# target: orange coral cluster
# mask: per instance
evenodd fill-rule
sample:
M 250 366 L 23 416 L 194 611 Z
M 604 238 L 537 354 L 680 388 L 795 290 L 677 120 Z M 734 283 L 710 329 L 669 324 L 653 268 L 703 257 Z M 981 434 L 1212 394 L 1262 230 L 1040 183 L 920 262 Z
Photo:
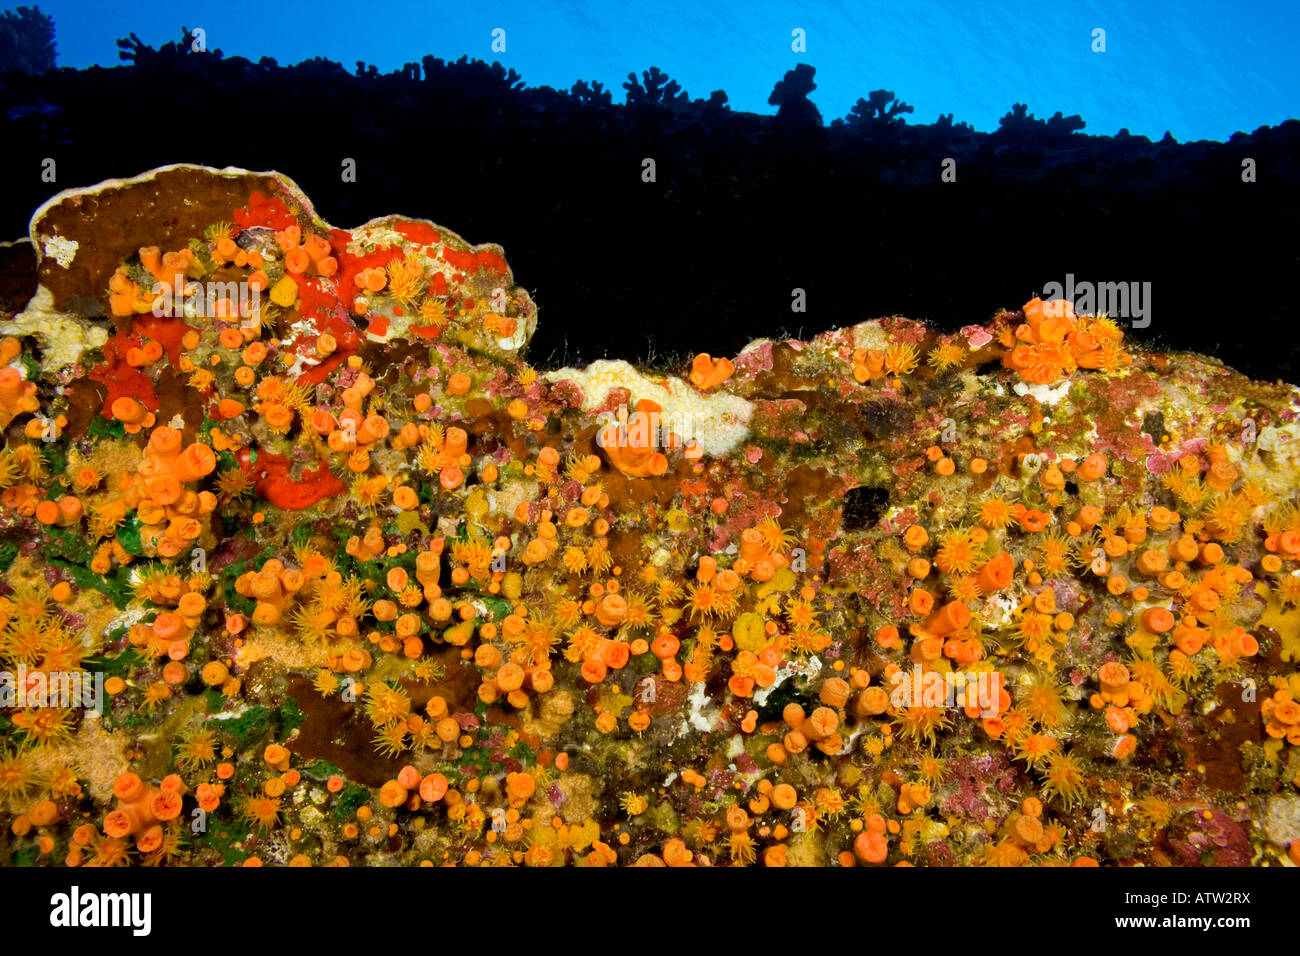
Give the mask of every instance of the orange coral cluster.
M 216 496 L 210 491 L 187 488 L 212 473 L 216 466 L 216 457 L 211 447 L 198 441 L 184 446 L 182 433 L 174 428 L 162 426 L 152 432 L 136 473 L 122 476 L 120 506 L 137 512 L 142 527 L 142 542 L 164 557 L 176 557 L 185 547 L 195 545 L 208 529 L 208 518 L 217 506 Z
M 1005 367 L 1015 370 L 1025 382 L 1038 385 L 1052 384 L 1079 368 L 1109 371 L 1132 362 L 1132 356 L 1119 347 L 1124 334 L 1110 321 L 1076 316 L 1069 300 L 1054 300 L 1047 302 L 1035 297 L 1022 307 L 1025 322 L 1010 333 L 1003 333 L 1001 340 L 1007 350 L 1002 358 Z

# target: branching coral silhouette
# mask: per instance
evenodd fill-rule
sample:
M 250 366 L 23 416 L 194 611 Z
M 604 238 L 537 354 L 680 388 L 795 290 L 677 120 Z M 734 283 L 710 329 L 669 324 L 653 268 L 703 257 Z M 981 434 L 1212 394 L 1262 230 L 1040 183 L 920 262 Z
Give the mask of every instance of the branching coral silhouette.
M 670 105 L 689 103 L 689 97 L 676 81 L 671 79 L 657 67 L 652 66 L 647 70 L 642 72 L 642 79 L 639 83 L 634 72 L 628 74 L 628 80 L 622 84 L 626 91 L 626 102 L 630 105 Z
M 1027 104 L 1016 103 L 1011 110 L 999 120 L 999 130 L 997 134 L 1004 138 L 1023 139 L 1038 136 L 1050 141 L 1060 140 L 1084 128 L 1087 123 L 1078 115 L 1065 116 L 1059 110 L 1046 120 L 1037 119 L 1034 114 L 1029 112 Z
M 41 13 L 38 7 L 19 6 L 16 10 L 0 13 L 0 73 L 17 70 L 30 74 L 38 74 L 54 68 L 56 55 L 54 22 L 51 17 Z
M 589 85 L 586 81 L 577 80 L 570 89 L 570 94 L 583 105 L 608 106 L 612 103 L 612 94 L 604 89 L 603 84 L 598 81 L 592 81 Z
M 848 119 L 848 126 L 862 130 L 880 129 L 904 124 L 902 115 L 915 112 L 913 107 L 896 98 L 894 92 L 881 89 L 870 92 L 867 99 L 859 98 L 851 110 Z
M 140 67 L 176 66 L 185 62 L 187 58 L 194 56 L 210 56 L 215 59 L 222 59 L 222 52 L 218 49 L 210 51 L 197 49 L 195 39 L 190 28 L 182 26 L 180 40 L 170 41 L 156 48 L 145 45 L 133 31 L 127 38 L 116 39 L 119 59 Z

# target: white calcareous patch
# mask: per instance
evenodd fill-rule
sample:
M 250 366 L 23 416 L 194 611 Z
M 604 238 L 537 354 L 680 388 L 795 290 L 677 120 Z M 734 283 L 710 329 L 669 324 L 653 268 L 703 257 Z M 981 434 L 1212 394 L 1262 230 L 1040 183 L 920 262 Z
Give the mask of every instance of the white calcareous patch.
M 581 388 L 584 398 L 584 410 L 589 411 L 604 404 L 613 388 L 626 388 L 631 394 L 629 413 L 638 401 L 646 398 L 660 406 L 662 421 L 676 432 L 680 423 L 684 432 L 678 434 L 685 442 L 693 438 L 706 455 L 719 456 L 729 454 L 748 436 L 753 407 L 749 401 L 727 392 L 701 393 L 683 379 L 673 376 L 650 378 L 625 361 L 599 360 L 582 369 L 566 368 L 545 374 L 547 382 L 572 381 Z
M 367 254 L 377 249 L 400 248 L 409 244 L 407 239 L 390 226 L 374 224 L 372 222 L 353 231 L 351 240 L 346 247 L 349 255 L 358 256 Z
M 381 335 L 367 329 L 366 336 L 368 341 L 383 343 L 407 337 L 411 322 L 411 316 L 404 314 L 400 316 L 391 315 L 386 311 L 382 313 L 387 320 L 385 331 Z
M 894 344 L 893 338 L 881 325 L 879 321 L 874 320 L 854 325 L 851 330 L 852 342 L 854 349 L 884 351 Z
M 784 661 L 776 668 L 776 680 L 770 687 L 756 689 L 753 699 L 755 706 L 764 706 L 769 696 L 788 679 L 794 676 L 799 676 L 809 679 L 815 678 L 820 672 L 822 668 L 822 663 L 820 657 L 814 655 L 801 662 L 796 660 Z
M 520 317 L 516 322 L 516 330 L 511 336 L 498 338 L 496 342 L 497 346 L 506 351 L 514 351 L 522 348 L 528 339 L 528 332 L 527 323 Z
M 45 257 L 53 259 L 57 264 L 66 269 L 70 266 L 78 250 L 78 243 L 74 240 L 57 235 L 42 238 L 42 248 Z
M 1244 480 L 1258 485 L 1271 497 L 1277 500 L 1288 500 L 1293 493 L 1291 485 L 1292 477 L 1300 467 L 1300 422 L 1293 421 L 1264 426 L 1259 430 L 1256 442 L 1259 449 L 1268 453 L 1267 459 L 1256 455 L 1243 456 L 1238 462 Z
M 1016 382 L 1013 387 L 1015 394 L 1022 396 L 1029 395 L 1044 405 L 1054 405 L 1067 395 L 1071 386 L 1071 379 L 1067 378 L 1058 385 L 1054 387 L 1044 384 L 1031 384 L 1021 381 Z
M 711 731 L 713 727 L 713 714 L 705 714 L 705 708 L 712 710 L 711 701 L 706 692 L 704 683 L 698 683 L 693 686 L 692 693 L 688 699 L 689 708 L 683 732 L 689 728 L 697 731 L 706 733 Z
M 997 594 L 987 599 L 984 604 L 982 622 L 985 628 L 989 630 L 994 630 L 1011 625 L 1013 618 L 1013 613 L 1020 605 L 1011 595 Z
M 102 347 L 108 339 L 108 331 L 79 316 L 55 310 L 52 292 L 44 286 L 40 286 L 24 310 L 8 321 L 0 323 L 0 335 L 11 335 L 19 338 L 29 335 L 34 336 L 41 345 L 43 372 L 52 373 L 66 366 L 77 364 L 84 350 Z

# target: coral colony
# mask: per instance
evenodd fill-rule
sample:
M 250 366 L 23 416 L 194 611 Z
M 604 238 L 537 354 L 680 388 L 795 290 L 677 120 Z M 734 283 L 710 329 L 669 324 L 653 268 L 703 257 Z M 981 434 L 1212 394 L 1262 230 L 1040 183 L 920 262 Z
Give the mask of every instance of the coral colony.
M 898 316 L 655 371 L 608 360 L 580 369 L 536 370 L 521 359 L 538 314 L 496 245 L 471 246 L 442 226 L 390 216 L 349 231 L 328 226 L 292 182 L 276 174 L 179 166 L 56 196 L 31 221 L 40 285 L 24 311 L 2 316 L 0 587 L 0 817 L 5 862 L 65 866 L 186 865 L 779 866 L 1249 864 L 1296 862 L 1300 739 L 1300 446 L 1295 387 L 1248 380 L 1211 359 L 1136 347 L 1115 320 L 1038 298 L 948 336 Z

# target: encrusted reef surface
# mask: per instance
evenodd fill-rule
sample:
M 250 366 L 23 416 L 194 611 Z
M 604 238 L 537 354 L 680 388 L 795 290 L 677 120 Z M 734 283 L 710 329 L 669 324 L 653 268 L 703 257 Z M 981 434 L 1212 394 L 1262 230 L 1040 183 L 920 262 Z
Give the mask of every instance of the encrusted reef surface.
M 1294 865 L 1300 846 L 1300 438 L 1295 387 L 1249 380 L 1208 357 L 1143 350 L 1110 320 L 1037 299 L 946 336 L 896 316 L 797 341 L 757 341 L 729 360 L 699 354 L 687 369 L 637 369 L 623 362 L 541 371 L 522 359 L 537 313 L 495 245 L 472 246 L 442 226 L 390 216 L 348 231 L 326 225 L 294 183 L 277 174 L 178 166 L 57 196 L 33 216 L 30 241 L 1 249 L 0 492 L 0 862 L 31 865 L 442 865 Z

